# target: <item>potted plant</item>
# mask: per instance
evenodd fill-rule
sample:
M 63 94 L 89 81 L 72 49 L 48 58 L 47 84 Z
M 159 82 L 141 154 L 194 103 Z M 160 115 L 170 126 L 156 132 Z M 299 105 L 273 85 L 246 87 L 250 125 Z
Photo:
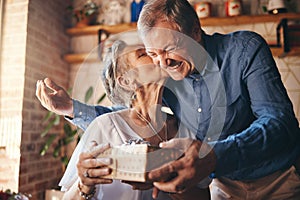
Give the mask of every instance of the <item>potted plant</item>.
M 68 163 L 69 159 L 66 151 L 65 150 L 68 146 L 70 143 L 74 142 L 78 143 L 82 134 L 82 130 L 77 128 L 78 127 L 73 128 L 65 119 L 62 119 L 63 117 L 54 113 L 50 111 L 48 111 L 42 122 L 47 124 L 45 128 L 41 133 L 41 137 L 47 137 L 47 138 L 40 151 L 40 156 L 44 156 L 52 146 L 54 149 L 52 154 L 54 158 L 57 158 L 61 160 L 62 164 L 63 170 L 65 169 Z M 48 134 L 50 130 L 51 130 L 55 127 L 60 127 L 58 126 L 63 126 L 63 134 L 59 135 L 55 134 Z M 89 101 L 93 94 L 93 87 L 91 86 L 86 92 L 84 101 L 85 103 Z M 97 104 L 98 104 L 106 97 L 105 93 L 98 99 Z
M 0 200 L 17 200 L 15 199 L 20 200 L 30 200 L 28 199 L 32 196 L 30 195 L 24 195 L 26 194 L 12 192 L 12 191 L 8 189 L 9 190 L 2 191 L 4 190 L 0 190 Z
M 52 152 L 53 157 L 61 160 L 63 171 L 65 170 L 67 165 L 69 161 L 69 158 L 66 150 L 72 142 L 78 143 L 82 134 L 82 130 L 77 128 L 78 127 L 73 128 L 63 117 L 52 112 L 48 111 L 42 122 L 47 124 L 45 128 L 41 133 L 41 137 L 47 137 L 47 138 L 40 151 L 40 155 L 43 156 L 47 153 L 49 149 L 54 148 L 53 153 Z M 49 189 L 45 191 L 45 200 L 61 199 L 64 193 L 57 189 Z M 89 101 L 93 94 L 93 87 L 91 86 L 86 92 L 84 101 L 85 103 Z M 53 128 L 63 126 L 63 134 L 59 135 L 55 134 L 48 134 Z M 98 99 L 97 104 L 98 104 L 105 98 L 106 94 L 105 93 Z M 71 92 L 69 89 L 68 93 L 70 94 Z
M 87 0 L 82 6 L 74 8 L 72 4 L 67 7 L 67 10 L 71 11 L 73 18 L 74 16 L 75 22 L 75 26 L 79 28 L 87 26 L 96 24 L 99 6 L 91 0 Z

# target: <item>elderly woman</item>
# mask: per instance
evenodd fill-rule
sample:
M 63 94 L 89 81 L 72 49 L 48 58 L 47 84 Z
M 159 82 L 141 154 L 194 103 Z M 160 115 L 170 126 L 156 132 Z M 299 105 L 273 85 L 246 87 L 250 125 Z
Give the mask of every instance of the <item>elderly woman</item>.
M 100 177 L 110 174 L 111 170 L 108 166 L 112 161 L 108 158 L 96 158 L 98 154 L 109 148 L 109 145 L 118 145 L 126 143 L 126 141 L 138 139 L 147 141 L 152 145 L 157 146 L 160 142 L 165 141 L 174 137 L 187 137 L 194 138 L 194 135 L 187 129 L 181 126 L 178 126 L 177 122 L 171 115 L 161 112 L 163 85 L 167 76 L 167 74 L 158 67 L 153 64 L 151 58 L 147 56 L 145 49 L 141 46 L 127 46 L 123 41 L 118 41 L 113 44 L 112 49 L 111 57 L 106 63 L 106 67 L 103 74 L 103 81 L 107 95 L 112 102 L 117 104 L 126 105 L 130 109 L 125 109 L 120 111 L 99 116 L 90 124 L 75 150 L 73 154 L 67 169 L 60 183 L 65 192 L 64 199 L 90 199 L 93 197 L 96 199 L 107 199 L 111 200 L 116 199 L 151 199 L 152 190 L 148 188 L 149 184 L 132 184 L 139 189 L 146 189 L 144 190 L 133 190 L 131 185 L 115 180 L 105 179 Z M 203 182 L 200 186 L 181 194 L 169 194 L 160 192 L 157 199 L 182 199 L 186 198 L 190 199 L 197 198 L 209 199 L 208 182 Z M 87 147 L 90 144 L 94 144 L 92 148 Z

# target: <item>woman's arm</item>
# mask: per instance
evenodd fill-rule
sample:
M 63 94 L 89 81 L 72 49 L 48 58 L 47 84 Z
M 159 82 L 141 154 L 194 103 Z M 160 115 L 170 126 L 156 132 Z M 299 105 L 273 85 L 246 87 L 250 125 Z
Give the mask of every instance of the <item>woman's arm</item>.
M 36 84 L 36 96 L 39 100 L 43 107 L 47 108 L 46 109 L 59 115 L 63 115 L 68 121 L 77 126 L 83 130 L 85 130 L 92 121 L 98 116 L 107 113 L 126 108 L 122 106 L 115 106 L 111 107 L 99 106 L 88 105 L 75 100 L 71 98 L 64 88 L 58 85 L 49 78 L 45 78 L 44 80 L 38 80 Z
M 78 180 L 74 182 L 72 186 L 64 194 L 63 199 L 91 199 L 95 195 L 96 191 L 96 185 L 101 184 L 108 184 L 112 183 L 112 179 L 104 179 L 100 177 L 108 175 L 112 172 L 108 165 L 112 163 L 110 158 L 96 158 L 99 154 L 110 148 L 109 144 L 103 145 L 98 145 L 94 141 L 92 145 L 88 151 L 84 152 L 79 155 L 79 159 L 76 165 L 77 171 Z
M 63 196 L 63 200 L 71 200 L 69 199 L 75 200 L 90 199 L 94 196 L 96 192 L 96 188 L 94 184 L 94 186 L 89 186 L 83 185 L 79 180 L 75 182 L 69 190 L 65 192 Z

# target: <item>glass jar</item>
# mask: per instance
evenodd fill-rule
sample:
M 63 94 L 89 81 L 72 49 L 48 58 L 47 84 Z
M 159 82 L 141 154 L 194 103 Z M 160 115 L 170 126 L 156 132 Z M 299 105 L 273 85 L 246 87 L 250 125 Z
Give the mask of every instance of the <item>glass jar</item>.
M 199 18 L 203 18 L 210 17 L 211 15 L 211 3 L 209 2 L 199 2 L 194 4 L 194 8 Z
M 240 7 L 242 7 L 241 2 L 241 0 L 230 0 L 226 1 L 225 5 L 226 15 L 229 16 L 236 16 L 241 15 L 242 8 Z

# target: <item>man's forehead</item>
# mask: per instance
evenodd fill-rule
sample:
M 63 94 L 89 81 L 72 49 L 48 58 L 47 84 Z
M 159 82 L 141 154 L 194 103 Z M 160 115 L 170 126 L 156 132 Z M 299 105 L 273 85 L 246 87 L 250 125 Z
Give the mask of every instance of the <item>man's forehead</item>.
M 171 46 L 178 45 L 179 41 L 180 41 L 183 39 L 182 34 L 178 34 L 178 32 L 168 29 L 158 29 L 156 28 L 152 30 L 144 37 L 143 41 L 145 46 L 147 50 L 152 49 L 164 49 L 169 46 Z

